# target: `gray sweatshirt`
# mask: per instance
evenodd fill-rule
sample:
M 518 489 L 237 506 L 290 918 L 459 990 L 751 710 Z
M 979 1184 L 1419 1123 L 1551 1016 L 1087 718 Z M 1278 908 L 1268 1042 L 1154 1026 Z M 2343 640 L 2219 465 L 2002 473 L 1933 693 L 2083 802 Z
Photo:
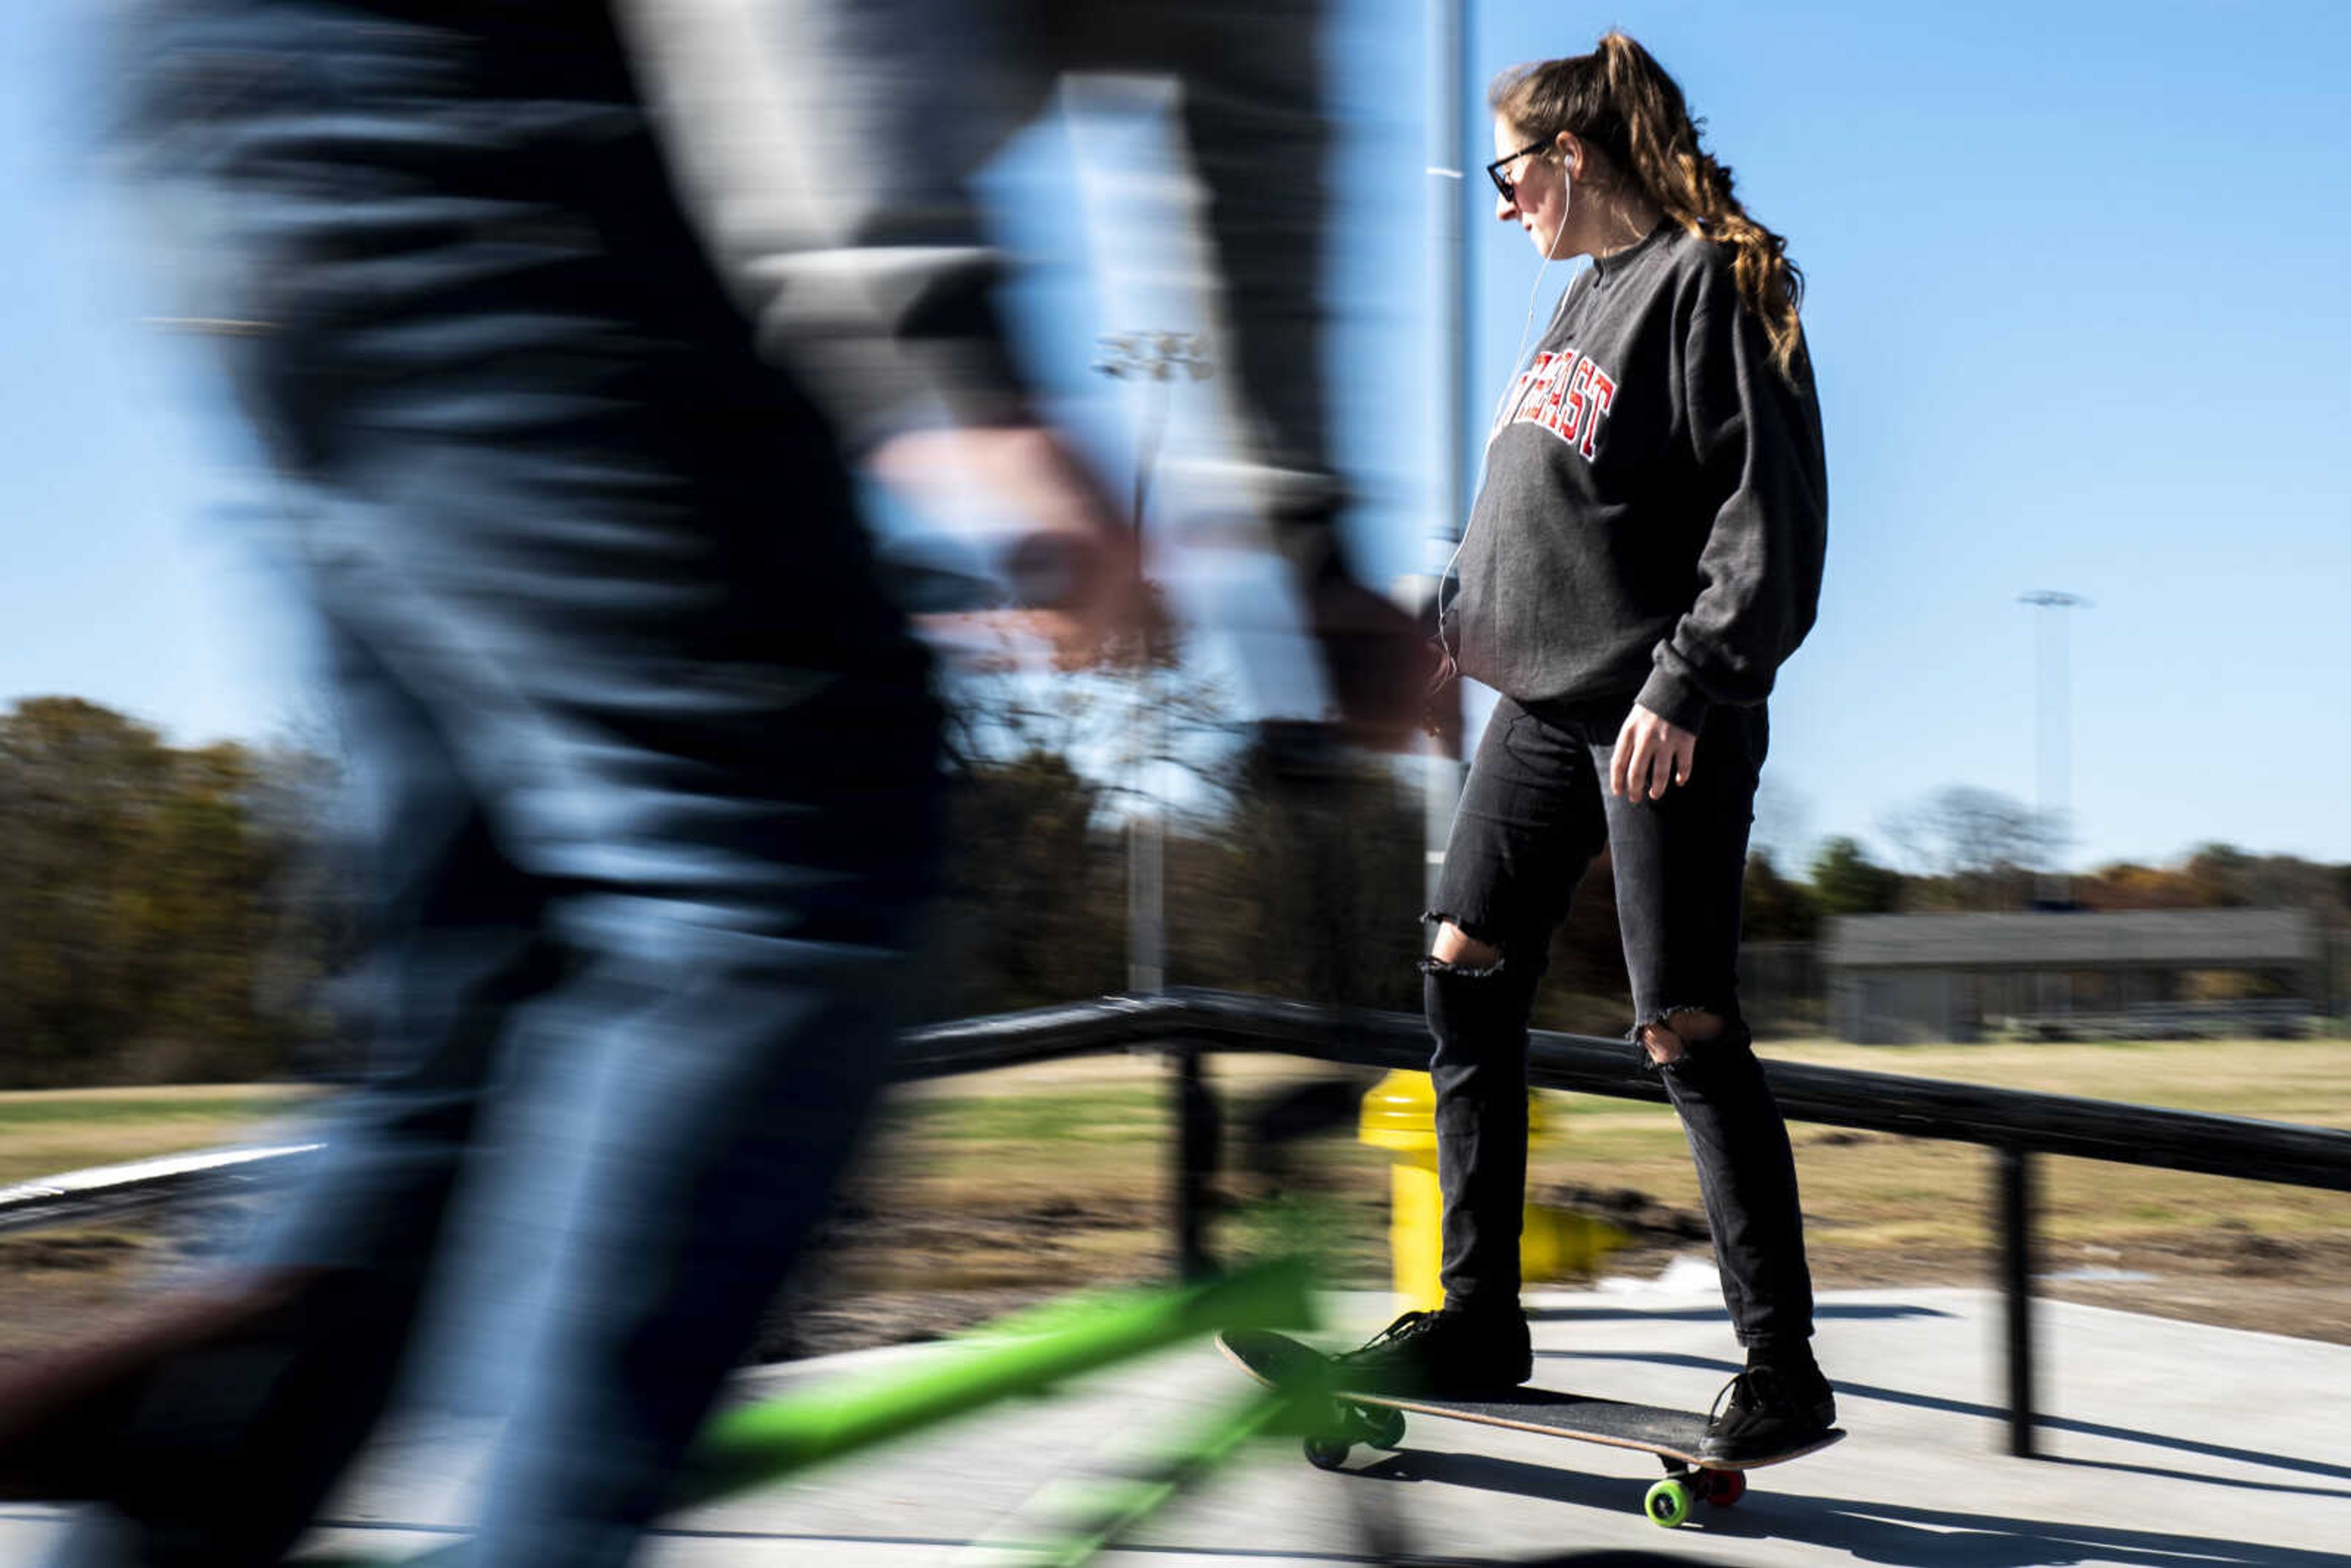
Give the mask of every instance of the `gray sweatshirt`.
M 1825 545 L 1826 485 L 1822 430 L 1808 357 L 1799 351 L 1791 378 L 1771 366 L 1765 328 L 1736 295 L 1729 247 L 1690 235 L 1669 219 L 1635 246 L 1597 262 L 1573 283 L 1499 413 L 1487 448 L 1487 473 L 1458 555 L 1459 588 L 1445 620 L 1462 672 L 1520 701 L 1630 698 L 1684 728 L 1699 729 L 1709 704 L 1760 704 L 1814 621 Z

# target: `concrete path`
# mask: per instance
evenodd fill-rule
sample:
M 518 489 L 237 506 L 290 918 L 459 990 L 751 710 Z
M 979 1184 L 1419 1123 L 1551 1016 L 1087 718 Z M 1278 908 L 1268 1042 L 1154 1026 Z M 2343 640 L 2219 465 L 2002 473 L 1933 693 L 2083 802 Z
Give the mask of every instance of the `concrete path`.
M 1997 1296 L 1972 1289 L 1835 1292 L 1822 1301 L 1820 1358 L 1837 1385 L 1848 1441 L 1817 1457 L 1753 1474 L 1746 1500 L 1667 1533 L 1646 1521 L 1639 1502 L 1661 1468 L 1647 1456 L 1447 1422 L 1416 1418 L 1397 1453 L 1357 1449 L 1345 1474 L 1312 1470 L 1290 1445 L 1269 1446 L 1146 1523 L 1131 1547 L 1104 1559 L 1123 1568 L 1362 1563 L 1366 1516 L 1388 1520 L 1417 1559 L 1500 1563 L 1577 1550 L 1636 1547 L 1720 1565 L 1884 1563 L 1916 1568 L 2115 1564 L 2133 1568 L 2335 1568 L 2351 1566 L 2351 1348 L 2062 1303 L 2042 1303 L 2044 1458 L 2007 1458 Z M 1224 1401 L 1239 1375 L 1206 1345 L 1175 1352 L 1044 1399 L 1003 1407 L 933 1436 L 672 1521 L 649 1557 L 653 1568 L 747 1568 L 818 1563 L 853 1568 L 960 1568 L 1009 1560 L 972 1542 L 1015 1535 L 1054 1482 L 1145 1446 L 1155 1432 Z M 1735 1352 L 1713 1291 L 1645 1290 L 1533 1296 L 1539 1381 L 1604 1395 L 1704 1409 L 1735 1368 Z M 480 1430 L 444 1421 L 390 1435 L 319 1536 L 320 1545 L 386 1552 L 442 1542 L 465 1516 L 465 1479 Z M 33 1563 L 59 1524 L 52 1510 L 0 1507 L 0 1564 Z M 864 1358 L 926 1354 L 909 1347 L 750 1375 L 757 1388 L 796 1383 Z M 1377 1326 L 1384 1299 L 1360 1296 L 1337 1303 L 1340 1322 Z

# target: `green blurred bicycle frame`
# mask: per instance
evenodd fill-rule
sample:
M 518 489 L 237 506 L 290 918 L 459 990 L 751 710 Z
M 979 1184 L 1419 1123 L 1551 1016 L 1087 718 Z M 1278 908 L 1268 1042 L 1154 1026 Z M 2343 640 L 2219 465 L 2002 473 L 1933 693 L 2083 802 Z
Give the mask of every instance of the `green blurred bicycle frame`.
M 1311 1268 L 1302 1259 L 1283 1258 L 1196 1284 L 1132 1288 L 1068 1298 L 986 1324 L 910 1364 L 855 1373 L 718 1412 L 700 1437 L 673 1507 L 685 1507 L 785 1479 L 1012 1397 L 1036 1394 L 1066 1381 L 1228 1328 L 1311 1329 Z M 1257 1435 L 1301 1431 L 1306 1393 L 1254 1389 L 1176 1437 L 1144 1468 L 1091 1486 L 1072 1521 L 1045 1531 L 1034 1541 L 988 1541 L 1026 1568 L 1072 1568 L 1088 1561 L 1195 1481 L 1212 1472 Z M 417 1568 L 459 1559 L 467 1543 L 459 1542 L 403 1556 L 336 1554 L 297 1558 L 304 1568 L 351 1568 L 401 1562 Z

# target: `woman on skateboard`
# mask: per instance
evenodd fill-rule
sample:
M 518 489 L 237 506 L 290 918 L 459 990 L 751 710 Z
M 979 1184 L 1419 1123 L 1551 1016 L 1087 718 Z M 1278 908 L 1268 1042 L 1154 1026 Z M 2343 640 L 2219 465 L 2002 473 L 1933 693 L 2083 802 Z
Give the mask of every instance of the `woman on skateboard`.
M 1678 86 L 1637 42 L 1611 31 L 1593 53 L 1512 68 L 1491 88 L 1499 220 L 1519 225 L 1545 260 L 1590 256 L 1499 408 L 1486 447 L 1486 476 L 1458 552 L 1458 592 L 1439 621 L 1450 661 L 1502 694 L 1470 769 L 1446 855 L 1425 982 L 1444 1200 L 1443 1311 L 1406 1315 L 1343 1363 L 1351 1385 L 1435 1393 L 1496 1392 L 1527 1380 L 1532 1358 L 1517 1293 L 1526 1155 L 1527 1022 L 1552 935 L 1589 862 L 1610 848 L 1638 1044 L 1670 1092 L 1696 1160 L 1730 1317 L 1749 1361 L 1707 1436 L 1708 1458 L 1763 1458 L 1815 1438 L 1834 1422 L 1834 1395 L 1811 1356 L 1812 1294 L 1791 1145 L 1739 1010 L 1736 967 L 1746 847 L 1774 675 L 1814 621 L 1825 534 L 1825 474 L 1819 412 L 1798 311 L 1802 280 L 1778 236 L 1746 215 L 1727 170 L 1704 151 Z

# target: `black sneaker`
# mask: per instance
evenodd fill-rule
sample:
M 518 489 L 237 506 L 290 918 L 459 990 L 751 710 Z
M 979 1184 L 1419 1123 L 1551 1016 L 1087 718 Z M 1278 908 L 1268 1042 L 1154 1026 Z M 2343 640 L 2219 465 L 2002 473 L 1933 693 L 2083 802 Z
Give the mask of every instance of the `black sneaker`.
M 1506 1392 L 1528 1381 L 1533 1370 L 1531 1340 L 1524 1314 L 1514 1306 L 1506 1310 L 1406 1312 L 1358 1350 L 1334 1357 L 1334 1379 L 1340 1388 L 1369 1393 L 1464 1398 Z
M 1732 1380 L 1720 1396 L 1698 1456 L 1704 1461 L 1744 1462 L 1785 1457 L 1825 1437 L 1836 1421 L 1834 1390 L 1815 1366 L 1798 1372 L 1768 1365 L 1751 1365 Z

